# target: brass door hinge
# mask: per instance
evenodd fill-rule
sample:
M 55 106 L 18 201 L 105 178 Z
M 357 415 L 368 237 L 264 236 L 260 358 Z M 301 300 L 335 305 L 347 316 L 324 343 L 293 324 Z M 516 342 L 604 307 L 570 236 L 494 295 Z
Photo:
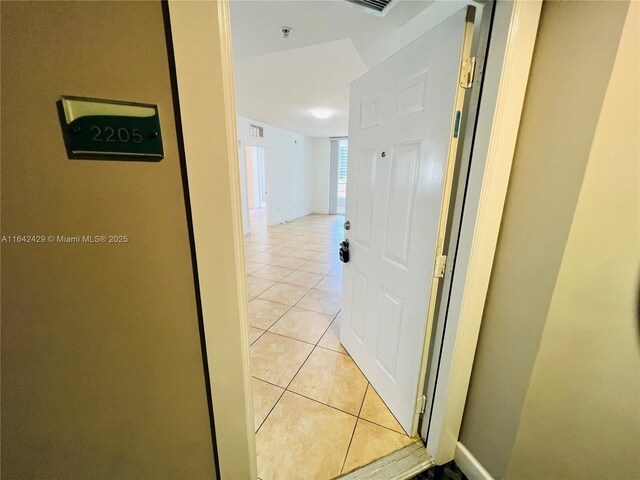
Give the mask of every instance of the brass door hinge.
M 416 413 L 424 414 L 426 408 L 427 398 L 425 395 L 421 395 L 421 396 L 417 398 L 416 405 Z
M 472 87 L 473 82 L 474 78 L 476 61 L 476 57 L 469 57 L 471 58 L 464 59 L 462 63 L 460 77 L 460 87 L 467 89 Z
M 441 255 L 436 257 L 435 261 L 434 270 L 434 275 L 433 273 L 434 278 L 440 278 L 444 277 L 447 256 L 445 255 Z

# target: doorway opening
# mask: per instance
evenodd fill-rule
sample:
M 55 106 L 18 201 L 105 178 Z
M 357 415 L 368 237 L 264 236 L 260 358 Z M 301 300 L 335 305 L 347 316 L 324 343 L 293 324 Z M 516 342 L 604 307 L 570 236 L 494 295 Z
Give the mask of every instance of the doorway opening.
M 266 153 L 264 147 L 260 147 L 247 145 L 245 153 L 247 180 L 247 200 L 251 225 L 259 226 L 266 226 L 268 217 L 267 208 L 267 188 L 265 163 L 266 161 Z
M 477 47 L 472 49 L 477 58 L 466 58 L 460 68 L 460 85 L 469 88 L 466 95 L 477 113 L 466 115 L 466 109 L 454 111 L 450 128 L 453 138 L 460 138 L 460 143 L 464 143 L 462 158 L 469 158 L 473 150 L 474 161 L 468 177 L 469 194 L 465 196 L 465 209 L 459 243 L 453 240 L 451 244 L 460 246 L 457 262 L 463 271 L 462 276 L 456 274 L 451 296 L 442 298 L 450 298 L 449 307 L 453 306 L 453 315 L 447 315 L 450 324 L 442 342 L 443 348 L 434 365 L 438 364 L 438 383 L 435 393 L 434 407 L 430 408 L 424 397 L 415 406 L 416 411 L 431 411 L 432 420 L 427 439 L 428 451 L 434 456 L 437 463 L 442 464 L 453 458 L 468 384 L 482 311 L 482 304 L 485 297 L 500 221 L 519 121 L 540 14 L 540 2 L 502 2 L 497 5 L 494 19 L 492 2 L 470 2 L 482 10 L 483 26 Z M 217 13 L 214 7 L 208 14 L 213 22 L 217 22 L 220 14 L 225 21 L 221 21 L 220 42 L 226 52 L 230 53 L 229 42 L 228 8 L 231 8 L 231 19 L 233 38 L 233 69 L 238 74 L 245 67 L 263 62 L 272 65 L 271 74 L 280 74 L 278 83 L 269 81 L 263 74 L 250 77 L 256 80 L 253 84 L 261 87 L 276 85 L 278 91 L 291 95 L 292 89 L 282 84 L 293 79 L 300 82 L 300 76 L 307 73 L 304 84 L 305 90 L 312 93 L 314 102 L 332 97 L 317 95 L 322 90 L 310 85 L 316 77 L 322 79 L 313 68 L 294 69 L 296 75 L 291 75 L 292 68 L 282 68 L 278 63 L 285 58 L 289 60 L 294 56 L 311 67 L 316 66 L 322 71 L 334 74 L 349 68 L 354 62 L 340 62 L 341 68 L 331 68 L 337 63 L 332 55 L 323 55 L 331 59 L 332 63 L 307 62 L 310 52 L 323 53 L 316 48 L 304 50 L 305 42 L 287 41 L 258 42 L 251 38 L 251 32 L 267 36 L 269 32 L 262 32 L 258 27 L 265 25 L 265 30 L 270 30 L 268 19 L 272 2 L 235 2 L 227 3 L 221 2 Z M 251 248 L 242 249 L 238 225 L 239 215 L 235 205 L 231 204 L 236 259 L 235 266 L 242 265 L 241 254 L 245 254 L 248 275 L 260 268 L 259 260 L 266 262 L 263 266 L 267 267 L 285 260 L 273 258 L 268 250 L 277 248 L 284 257 L 287 253 L 300 251 L 319 237 L 315 235 L 318 225 L 300 224 L 297 232 L 286 232 L 288 224 L 273 223 L 275 230 L 259 232 L 253 240 L 247 240 Z M 441 91 L 433 82 L 436 69 L 422 70 L 414 76 L 396 85 L 397 91 L 404 93 L 402 102 L 397 102 L 389 108 L 379 104 L 377 95 L 364 98 L 361 102 L 352 102 L 350 120 L 359 119 L 363 129 L 375 126 L 380 115 L 395 115 L 396 119 L 407 118 L 422 111 L 432 111 L 433 102 L 421 102 L 425 90 L 432 93 Z M 302 475 L 309 477 L 314 465 L 323 473 L 316 478 L 331 476 L 323 463 L 329 456 L 330 450 L 316 441 L 318 437 L 310 431 L 299 437 L 297 452 L 290 449 L 274 449 L 274 463 L 279 466 L 285 465 L 295 468 L 291 463 L 297 462 L 300 466 L 290 478 Z M 387 142 L 383 143 L 379 158 L 373 157 L 375 166 L 395 170 L 395 179 L 413 177 L 414 169 L 401 168 L 415 164 L 412 153 L 421 152 L 412 142 Z M 320 30 L 333 32 L 340 25 L 335 25 L 335 19 L 354 27 L 355 22 L 350 19 L 346 9 L 340 15 L 326 16 L 326 8 L 341 8 L 342 2 L 318 2 L 319 12 L 311 11 L 315 2 L 288 2 L 287 7 L 293 11 L 298 3 L 305 3 L 302 14 L 311 17 L 314 21 L 304 24 L 306 28 L 317 25 Z M 223 56 L 224 85 L 222 90 L 227 99 L 225 109 L 228 138 L 226 144 L 229 160 L 235 157 L 232 132 L 235 123 L 232 117 L 233 107 L 230 103 L 234 89 L 231 58 Z M 187 143 L 193 146 L 196 152 L 203 152 L 207 155 L 191 155 L 191 164 L 195 164 L 197 174 L 205 173 L 215 179 L 219 170 L 212 168 L 208 157 L 221 153 L 212 148 L 214 144 L 206 141 L 205 134 L 199 133 L 193 140 L 186 138 Z M 255 476 L 256 459 L 252 435 L 241 435 L 237 428 L 231 428 L 221 429 L 221 438 L 240 448 L 248 447 L 245 452 L 249 460 L 250 475 L 235 475 L 244 478 Z M 432 28 L 441 21 L 451 16 L 457 2 L 436 1 L 427 5 L 427 22 L 420 22 L 419 30 Z M 220 402 L 219 409 L 226 418 L 234 418 L 234 398 L 238 396 L 237 389 L 227 396 L 226 385 L 232 383 L 228 377 L 224 378 L 227 368 L 235 368 L 235 363 L 217 369 L 222 380 L 212 381 L 227 404 Z M 184 23 L 177 22 L 180 28 L 174 31 L 177 45 L 185 51 L 209 40 L 209 31 L 194 32 Z M 349 181 L 356 181 L 376 193 L 393 185 L 398 190 L 393 182 L 374 182 L 366 170 L 358 171 L 358 165 L 352 162 L 350 166 Z M 241 349 L 242 368 L 234 370 L 236 384 L 240 384 L 246 393 L 249 387 L 250 375 L 257 379 L 255 368 L 249 370 L 247 354 Z M 182 54 L 181 57 L 189 59 L 185 67 L 178 70 L 189 72 L 199 72 L 201 64 L 218 66 L 217 57 L 213 59 L 206 55 L 194 57 Z M 285 430 L 295 425 L 291 420 L 291 413 L 302 411 L 298 409 L 290 409 L 283 415 L 276 415 L 278 410 L 287 409 L 287 405 L 266 409 L 268 417 L 265 422 L 269 423 L 269 417 L 280 422 Z M 244 51 L 236 40 L 238 8 L 263 20 L 259 22 L 245 22 L 245 28 L 240 28 L 240 37 L 245 36 Z M 219 332 L 218 341 L 246 341 L 246 325 L 235 325 L 240 331 L 230 329 Z M 268 120 L 275 124 L 275 115 L 287 110 L 292 117 L 302 118 L 301 110 L 285 108 L 281 98 L 274 94 L 272 109 L 273 118 Z M 428 270 L 427 274 L 451 276 L 450 268 L 452 256 L 447 254 L 446 258 L 437 258 L 436 268 Z M 199 105 L 201 95 L 189 88 L 191 83 L 178 81 L 189 105 Z M 354 137 L 350 136 L 351 158 L 359 160 L 360 165 L 366 164 L 367 149 L 359 148 Z M 404 261 L 404 242 L 397 241 L 388 249 L 387 259 Z M 400 44 L 386 43 L 391 49 L 412 41 L 412 33 L 421 33 L 415 29 L 407 28 L 404 35 L 394 35 Z M 233 183 L 229 198 L 233 203 L 237 203 L 238 192 L 234 180 L 238 172 L 235 165 L 230 165 L 229 175 Z M 414 20 L 418 13 L 406 11 L 419 2 L 394 2 L 394 11 L 411 13 Z M 327 182 L 314 190 L 316 200 L 326 193 L 328 206 L 329 180 L 329 168 L 326 164 Z M 244 80 L 237 74 L 235 86 L 237 98 L 241 98 L 243 84 L 247 83 L 249 69 L 245 69 Z M 311 150 L 323 153 L 329 158 L 329 143 L 327 138 L 326 146 L 323 142 L 312 142 Z M 393 296 L 387 290 L 388 312 L 396 314 L 401 302 L 394 302 Z M 266 121 L 266 116 L 244 112 L 237 104 L 238 122 L 241 126 L 242 115 Z M 203 228 L 199 229 L 204 235 L 212 231 L 217 220 L 209 216 Z M 481 47 L 487 45 L 488 35 L 483 36 L 482 31 L 491 33 L 491 44 L 489 60 L 485 61 L 486 53 Z M 183 15 L 182 20 L 190 18 L 186 7 L 178 7 L 179 2 L 170 7 Z M 245 94 L 245 105 L 264 106 L 259 100 Z M 219 360 L 218 365 L 225 365 L 225 358 L 219 349 L 212 349 L 212 355 Z M 394 162 L 394 153 L 398 153 L 395 147 L 403 147 L 403 162 Z M 196 111 L 185 117 L 195 125 L 201 120 Z M 427 174 L 427 178 L 438 178 L 438 172 L 419 169 L 420 174 Z M 235 292 L 246 292 L 244 281 L 237 279 Z M 333 43 L 329 41 L 321 44 L 325 48 L 342 47 L 339 41 Z M 211 207 L 201 202 L 193 205 L 206 215 L 206 209 Z M 203 261 L 203 266 L 214 275 L 216 265 Z M 324 27 L 319 20 L 326 17 L 331 19 L 332 28 Z M 246 409 L 238 405 L 243 416 L 255 413 L 257 409 Z M 316 452 L 316 458 L 304 458 L 299 454 L 307 451 Z M 210 82 L 205 79 L 196 84 L 206 92 Z M 270 198 L 270 208 L 274 216 L 277 209 L 275 198 Z M 209 248 L 201 257 L 211 259 L 205 255 L 217 254 L 216 248 Z M 196 183 L 200 193 L 208 191 L 203 182 Z M 347 208 L 351 205 L 355 190 L 350 188 Z M 270 160 L 283 157 L 273 154 L 272 146 L 269 146 Z M 264 455 L 258 454 L 258 465 L 264 465 Z M 473 79 L 473 60 L 477 60 L 476 69 L 476 79 Z M 370 215 L 371 221 L 382 222 L 380 216 Z M 237 459 L 228 452 L 221 451 L 223 457 Z M 482 91 L 482 108 L 478 113 L 477 106 Z M 477 117 L 477 135 L 471 135 Z M 351 234 L 357 239 L 357 228 L 352 226 Z M 363 58 L 371 59 L 369 50 L 363 52 Z M 250 338 L 252 347 L 262 339 Z M 356 430 L 349 445 L 353 445 L 358 435 Z M 294 184 L 299 176 L 292 174 L 290 183 Z M 457 316 L 460 311 L 465 312 L 464 322 Z M 300 39 L 323 40 L 308 35 Z M 292 22 L 296 31 L 304 31 L 299 25 Z M 349 53 L 349 48 L 336 48 L 340 52 Z M 393 362 L 384 362 L 389 368 L 394 369 Z M 217 281 L 208 280 L 208 285 L 217 285 Z M 280 430 L 270 438 L 280 438 Z M 275 476 L 284 477 L 280 468 Z M 276 49 L 282 49 L 277 55 L 271 55 Z M 408 27 L 416 27 L 416 22 L 412 21 Z M 295 123 L 301 130 L 303 121 Z M 240 307 L 239 316 L 244 318 L 244 313 Z M 247 418 L 243 418 L 242 427 L 246 426 Z M 249 47 L 262 51 L 249 52 Z M 239 139 L 239 147 L 247 142 Z M 398 217 L 393 219 L 397 223 L 404 217 Z M 479 80 L 486 77 L 486 86 Z M 240 168 L 244 170 L 245 162 L 241 161 Z M 376 140 L 374 132 L 369 130 L 371 136 Z M 287 394 L 280 399 L 292 398 Z M 368 206 L 367 202 L 358 202 L 364 206 Z M 400 200 L 407 200 L 401 196 L 395 197 Z M 255 296 L 249 292 L 250 301 Z M 351 49 L 359 42 L 352 42 Z M 209 124 L 217 127 L 217 121 Z M 293 359 L 293 355 L 286 355 L 288 359 Z M 455 202 L 455 208 L 458 209 L 459 202 Z M 261 479 L 269 476 L 260 474 Z M 215 102 L 208 102 L 219 108 Z M 242 188 L 247 182 L 240 182 Z M 257 392 L 254 388 L 254 402 Z M 282 139 L 277 137 L 274 144 Z M 292 55 L 284 55 L 285 50 Z M 228 182 L 225 177 L 220 182 Z M 495 28 L 490 27 L 495 22 Z M 244 157 L 244 147 L 241 152 Z M 369 202 L 375 207 L 375 202 Z M 248 214 L 242 217 L 248 219 Z M 306 145 L 302 149 L 308 150 Z
M 441 23 L 426 28 L 412 40 L 374 58 L 350 44 L 328 41 L 285 49 L 286 43 L 265 42 L 270 33 L 254 29 L 257 19 L 273 18 L 282 4 L 268 1 L 248 7 L 237 1 L 231 7 L 239 139 L 257 122 L 264 126 L 259 143 L 269 147 L 269 176 L 264 176 L 264 148 L 246 146 L 247 193 L 251 230 L 244 243 L 248 293 L 248 314 L 258 473 L 259 478 L 337 478 L 417 442 L 418 421 L 426 406 L 423 388 L 432 305 L 439 283 L 431 277 L 435 256 L 443 257 L 444 230 L 457 158 L 457 147 L 466 116 L 466 91 L 459 77 L 463 58 L 469 57 L 474 33 L 473 6 L 442 13 Z M 342 26 L 345 36 L 357 38 L 360 31 L 377 32 L 369 14 L 338 2 L 319 2 L 287 3 L 288 12 L 302 24 L 312 8 L 336 10 L 336 17 L 354 17 Z M 409 19 L 427 7 L 408 3 L 395 5 L 394 12 Z M 350 240 L 352 258 L 341 264 L 337 249 L 343 240 Z M 337 62 L 341 67 L 340 85 L 332 86 L 328 74 Z M 319 98 L 339 98 L 331 108 L 312 108 Z M 388 32 L 400 30 L 386 17 Z M 297 43 L 294 24 L 288 45 Z M 302 77 L 281 74 L 296 70 Z

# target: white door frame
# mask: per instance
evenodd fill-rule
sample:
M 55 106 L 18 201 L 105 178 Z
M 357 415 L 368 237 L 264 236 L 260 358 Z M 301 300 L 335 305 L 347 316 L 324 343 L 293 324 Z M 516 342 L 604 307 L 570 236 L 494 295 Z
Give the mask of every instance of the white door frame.
M 229 306 L 229 296 L 216 294 L 209 305 L 202 305 L 210 373 L 218 458 L 222 478 L 257 478 L 250 375 L 239 179 L 228 2 L 185 2 L 169 0 L 171 35 L 173 42 L 192 211 L 200 287 L 204 293 L 221 284 L 215 279 L 221 275 L 219 262 L 211 261 L 221 255 L 234 260 L 235 271 L 225 279 L 234 292 Z M 457 262 L 466 268 L 452 281 L 450 322 L 443 344 L 442 376 L 437 388 L 434 409 L 440 419 L 437 438 L 431 435 L 427 448 L 439 465 L 453 459 L 464 408 L 502 215 L 540 14 L 541 0 L 518 0 L 497 2 L 491 39 L 469 182 L 468 199 L 461 231 Z M 231 219 L 232 235 L 221 238 L 210 202 L 221 197 Z M 224 309 L 216 308 L 215 300 L 233 311 L 220 326 Z M 223 132 L 212 138 L 213 131 Z
M 252 178 L 249 178 L 248 171 L 246 166 L 248 158 L 246 153 L 247 149 L 262 149 L 263 155 L 264 188 L 267 193 L 265 199 L 265 207 L 267 222 L 270 226 L 269 219 L 269 196 L 268 192 L 270 191 L 269 176 L 269 171 L 267 161 L 268 152 L 266 147 L 249 143 L 245 143 L 244 146 L 245 153 L 242 158 L 239 159 L 239 162 L 245 162 L 245 177 L 246 183 L 245 187 L 247 190 L 247 210 L 249 203 L 249 197 L 248 193 L 249 189 L 249 182 L 253 184 L 251 190 L 255 189 L 253 173 L 253 164 L 252 167 Z M 254 205 L 254 208 L 262 208 Z M 252 155 L 252 163 L 253 161 L 253 153 Z M 255 190 L 254 192 L 254 200 L 255 198 Z M 243 210 L 245 207 L 243 204 Z

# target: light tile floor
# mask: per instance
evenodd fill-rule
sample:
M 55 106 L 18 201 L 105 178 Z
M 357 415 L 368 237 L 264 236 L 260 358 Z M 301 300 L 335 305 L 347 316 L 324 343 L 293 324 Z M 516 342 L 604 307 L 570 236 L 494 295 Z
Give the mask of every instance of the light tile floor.
M 343 216 L 310 215 L 289 223 L 266 228 L 263 212 L 252 212 L 251 233 L 245 237 L 245 252 L 248 281 L 250 337 L 258 474 L 261 480 L 284 479 L 330 479 L 367 464 L 412 442 L 340 343 L 339 338 L 342 268 L 336 251 L 343 235 Z

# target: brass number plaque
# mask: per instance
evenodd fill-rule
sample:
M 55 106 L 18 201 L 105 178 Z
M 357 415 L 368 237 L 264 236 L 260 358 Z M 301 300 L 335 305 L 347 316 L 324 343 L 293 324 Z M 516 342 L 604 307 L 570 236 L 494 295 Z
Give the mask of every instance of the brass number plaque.
M 63 96 L 59 103 L 64 138 L 69 158 L 80 159 L 103 159 L 141 161 L 160 161 L 164 156 L 158 110 L 157 105 L 77 97 Z

